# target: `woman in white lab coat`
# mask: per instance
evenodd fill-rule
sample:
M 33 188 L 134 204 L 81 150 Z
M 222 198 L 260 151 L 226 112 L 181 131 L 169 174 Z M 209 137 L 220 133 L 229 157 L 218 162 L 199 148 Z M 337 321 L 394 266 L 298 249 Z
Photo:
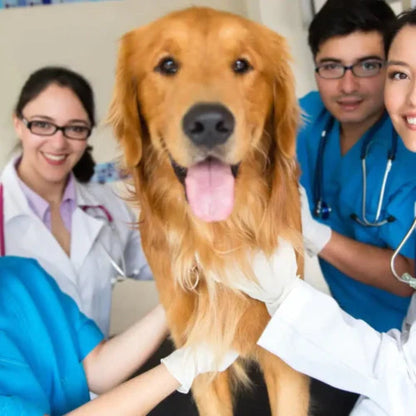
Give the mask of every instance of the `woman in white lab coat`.
M 355 416 L 373 415 L 405 416 L 416 415 L 416 294 L 414 294 L 401 331 L 395 330 L 380 334 L 364 322 L 356 319 L 343 312 L 332 298 L 314 289 L 296 277 L 295 257 L 293 251 L 286 253 L 286 273 L 281 266 L 265 268 L 256 272 L 260 285 L 244 282 L 239 288 L 251 296 L 265 302 L 272 318 L 258 342 L 263 347 L 280 357 L 297 370 L 338 388 L 354 392 L 361 395 L 351 414 Z M 385 93 L 385 103 L 394 125 L 405 144 L 411 151 L 416 151 L 416 47 L 416 9 L 401 15 L 386 42 L 388 60 Z M 306 247 L 310 244 L 323 248 L 328 239 L 328 230 L 311 217 L 306 198 L 303 190 L 302 201 L 302 220 Z M 407 283 L 416 289 L 416 279 L 410 277 Z
M 134 217 L 124 202 L 106 185 L 86 183 L 92 174 L 92 163 L 87 140 L 95 124 L 93 92 L 88 82 L 77 73 L 61 67 L 47 67 L 34 72 L 27 80 L 20 94 L 13 116 L 14 127 L 22 145 L 22 154 L 10 161 L 3 171 L 0 180 L 3 188 L 4 228 L 5 254 L 37 259 L 46 271 L 55 278 L 60 288 L 74 299 L 83 313 L 95 321 L 104 334 L 108 335 L 110 315 L 112 281 L 121 274 L 141 279 L 152 279 L 151 273 L 142 251 L 139 232 L 133 229 Z

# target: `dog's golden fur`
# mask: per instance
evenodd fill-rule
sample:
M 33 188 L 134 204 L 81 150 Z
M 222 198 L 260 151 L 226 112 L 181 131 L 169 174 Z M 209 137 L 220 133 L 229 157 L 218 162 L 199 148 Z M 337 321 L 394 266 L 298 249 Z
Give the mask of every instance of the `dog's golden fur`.
M 231 347 L 238 350 L 242 357 L 258 360 L 264 372 L 273 415 L 306 415 L 308 404 L 308 380 L 255 344 L 269 319 L 265 306 L 227 287 L 237 270 L 254 279 L 249 259 L 258 249 L 270 256 L 276 249 L 279 236 L 288 241 L 296 248 L 300 247 L 300 209 L 295 156 L 295 137 L 298 120 L 298 111 L 288 53 L 284 39 L 263 26 L 234 15 L 205 8 L 191 8 L 173 13 L 146 26 L 127 33 L 121 40 L 116 77 L 116 85 L 110 112 L 110 121 L 124 152 L 126 165 L 131 171 L 135 184 L 135 199 L 140 205 L 140 229 L 144 251 L 154 274 L 161 301 L 166 310 L 173 338 L 177 346 L 204 341 L 213 344 L 219 356 Z M 188 168 L 201 157 L 201 150 L 191 142 L 182 130 L 182 120 L 191 107 L 199 103 L 219 103 L 229 109 L 235 119 L 235 129 L 221 149 L 220 156 L 224 163 L 239 166 L 235 187 L 234 206 L 228 219 L 206 223 L 194 215 L 188 203 L 184 188 L 174 171 L 171 160 L 183 168 Z M 194 394 L 201 414 L 208 416 L 232 416 L 232 394 L 229 387 L 231 379 L 245 380 L 242 371 L 229 370 L 204 383 L 205 376 L 200 376 L 194 383 Z M 172 73 L 162 73 L 160 64 L 165 58 L 173 59 L 178 68 Z M 233 68 L 233 63 L 240 59 L 250 64 L 250 69 L 239 74 Z M 298 270 L 302 275 L 301 255 L 297 254 Z

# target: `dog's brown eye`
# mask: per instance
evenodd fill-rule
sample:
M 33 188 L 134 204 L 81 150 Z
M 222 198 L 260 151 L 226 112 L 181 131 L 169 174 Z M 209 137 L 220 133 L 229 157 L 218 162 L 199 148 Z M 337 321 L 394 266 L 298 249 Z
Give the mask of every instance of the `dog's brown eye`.
M 156 67 L 155 69 L 156 71 L 166 75 L 172 75 L 176 74 L 179 69 L 179 64 L 171 57 L 164 57 L 159 63 Z
M 238 59 L 233 63 L 232 68 L 235 73 L 242 74 L 247 72 L 252 69 L 251 65 L 250 64 L 246 59 L 242 58 Z

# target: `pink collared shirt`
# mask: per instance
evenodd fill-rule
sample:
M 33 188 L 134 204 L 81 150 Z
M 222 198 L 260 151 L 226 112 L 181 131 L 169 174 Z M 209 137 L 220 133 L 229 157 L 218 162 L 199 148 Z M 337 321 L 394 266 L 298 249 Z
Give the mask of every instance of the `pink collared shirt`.
M 30 188 L 17 176 L 19 184 L 26 198 L 31 209 L 41 220 L 51 232 L 51 212 L 49 203 Z M 71 172 L 63 196 L 60 207 L 60 211 L 61 217 L 66 228 L 69 232 L 71 231 L 72 215 L 76 208 L 76 201 L 75 180 Z

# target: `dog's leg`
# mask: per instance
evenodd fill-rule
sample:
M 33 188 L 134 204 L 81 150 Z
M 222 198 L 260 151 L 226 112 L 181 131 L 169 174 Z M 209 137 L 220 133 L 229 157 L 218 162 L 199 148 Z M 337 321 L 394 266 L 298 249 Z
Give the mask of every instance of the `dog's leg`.
M 297 372 L 290 367 L 277 357 L 263 349 L 259 347 L 257 352 L 259 362 L 263 370 L 265 380 L 269 396 L 271 410 L 273 416 L 305 416 L 308 414 L 309 402 L 309 379 L 304 375 Z
M 209 381 L 211 376 L 207 375 L 201 375 L 193 382 L 192 392 L 196 402 L 200 416 L 233 416 L 233 403 L 229 380 L 229 370 L 217 374 L 212 382 Z

